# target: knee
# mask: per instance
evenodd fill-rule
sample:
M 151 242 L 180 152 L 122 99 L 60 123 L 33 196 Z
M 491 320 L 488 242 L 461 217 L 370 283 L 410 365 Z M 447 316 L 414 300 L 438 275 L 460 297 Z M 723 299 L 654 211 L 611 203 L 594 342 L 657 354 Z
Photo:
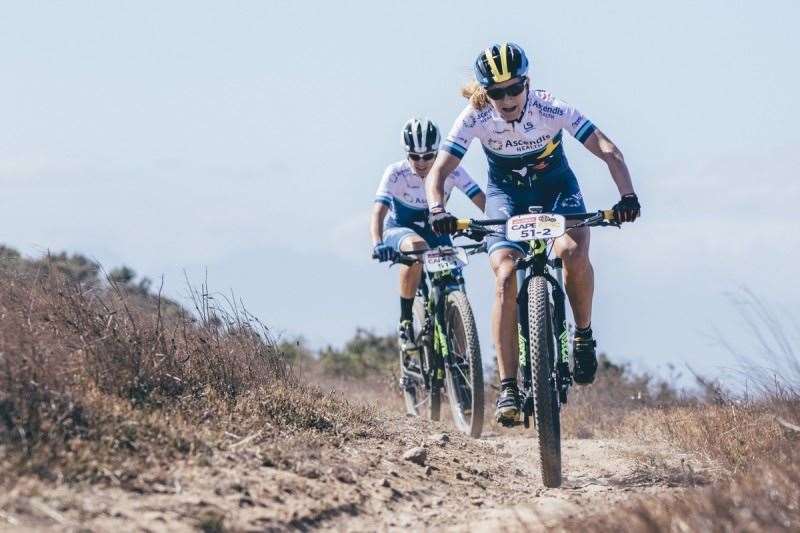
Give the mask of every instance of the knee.
M 578 265 L 584 263 L 588 263 L 588 249 L 572 243 L 561 250 L 561 258 L 565 265 Z
M 420 251 L 428 249 L 427 243 L 422 238 L 416 237 L 411 237 L 406 239 L 402 242 L 400 247 L 401 251 Z
M 496 295 L 499 299 L 504 300 L 510 297 L 511 298 L 516 299 L 516 270 L 513 263 L 503 263 L 495 270 L 496 282 Z
M 589 242 L 588 238 L 578 238 L 564 243 L 559 254 L 566 268 L 585 268 L 589 266 Z

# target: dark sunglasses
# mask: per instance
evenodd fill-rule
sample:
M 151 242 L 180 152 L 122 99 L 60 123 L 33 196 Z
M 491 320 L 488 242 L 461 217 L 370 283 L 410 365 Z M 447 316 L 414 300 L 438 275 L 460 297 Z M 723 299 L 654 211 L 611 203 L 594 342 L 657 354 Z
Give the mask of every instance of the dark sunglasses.
M 420 159 L 424 161 L 429 161 L 435 158 L 436 154 L 435 152 L 428 152 L 430 153 L 421 154 L 409 153 L 408 156 L 412 161 L 419 161 Z
M 491 88 L 486 90 L 488 97 L 494 100 L 498 100 L 502 99 L 507 95 L 513 97 L 522 93 L 526 86 L 527 80 L 522 80 L 507 87 L 499 88 Z

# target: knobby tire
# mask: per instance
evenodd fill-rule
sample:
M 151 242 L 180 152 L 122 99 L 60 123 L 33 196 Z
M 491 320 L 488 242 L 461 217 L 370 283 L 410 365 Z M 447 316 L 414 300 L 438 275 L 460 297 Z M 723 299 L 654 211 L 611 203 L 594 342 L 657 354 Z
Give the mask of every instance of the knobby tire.
M 528 288 L 528 324 L 533 383 L 535 414 L 536 418 L 543 484 L 547 487 L 559 487 L 561 483 L 561 457 L 560 412 L 556 388 L 552 381 L 554 358 L 554 339 L 551 307 L 548 292 L 548 284 L 545 278 L 537 276 L 530 281 Z
M 445 331 L 450 344 L 453 361 L 462 363 L 463 370 L 453 369 L 445 364 L 446 380 L 446 388 L 454 424 L 458 430 L 476 439 L 481 435 L 484 418 L 484 385 L 482 363 L 476 325 L 470 304 L 464 292 L 459 290 L 448 293 L 445 303 Z M 459 400 L 459 388 L 469 396 L 470 413 L 466 413 Z M 468 385 L 469 391 L 464 389 L 463 384 Z

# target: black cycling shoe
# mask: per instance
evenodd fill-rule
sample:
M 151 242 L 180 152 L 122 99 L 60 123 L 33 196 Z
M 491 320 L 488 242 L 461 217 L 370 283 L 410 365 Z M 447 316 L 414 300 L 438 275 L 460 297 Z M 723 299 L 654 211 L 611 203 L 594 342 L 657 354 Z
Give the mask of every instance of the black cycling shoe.
M 575 335 L 573 339 L 573 353 L 574 363 L 573 377 L 576 384 L 585 385 L 590 384 L 594 381 L 598 365 L 595 350 L 596 346 L 596 342 L 591 336 L 585 337 Z
M 495 418 L 497 422 L 505 426 L 514 426 L 519 420 L 519 415 L 521 410 L 518 390 L 515 386 L 502 389 L 498 397 L 495 412 Z

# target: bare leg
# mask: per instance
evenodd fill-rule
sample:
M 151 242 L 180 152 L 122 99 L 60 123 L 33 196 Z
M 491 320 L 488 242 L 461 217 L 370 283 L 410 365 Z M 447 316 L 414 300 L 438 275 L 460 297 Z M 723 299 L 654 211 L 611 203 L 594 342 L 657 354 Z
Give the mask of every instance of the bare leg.
M 420 283 L 422 271 L 422 267 L 421 263 L 416 263 L 410 266 L 399 265 L 400 289 L 400 294 L 401 298 L 412 299 L 415 295 Z M 426 242 L 420 236 L 414 235 L 403 239 L 400 246 L 400 251 L 415 251 L 428 249 Z
M 507 248 L 501 248 L 490 255 L 490 263 L 495 274 L 496 282 L 496 293 L 491 317 L 492 333 L 497 356 L 498 370 L 501 379 L 516 378 L 518 367 L 518 346 L 517 305 L 516 301 L 517 291 L 515 261 L 522 256 L 517 251 Z
M 594 272 L 589 257 L 590 232 L 588 228 L 580 228 L 571 231 L 556 240 L 555 245 L 555 250 L 558 256 L 562 259 L 564 267 L 564 283 L 577 328 L 585 328 L 590 325 L 592 316 L 592 302 L 594 286 Z

